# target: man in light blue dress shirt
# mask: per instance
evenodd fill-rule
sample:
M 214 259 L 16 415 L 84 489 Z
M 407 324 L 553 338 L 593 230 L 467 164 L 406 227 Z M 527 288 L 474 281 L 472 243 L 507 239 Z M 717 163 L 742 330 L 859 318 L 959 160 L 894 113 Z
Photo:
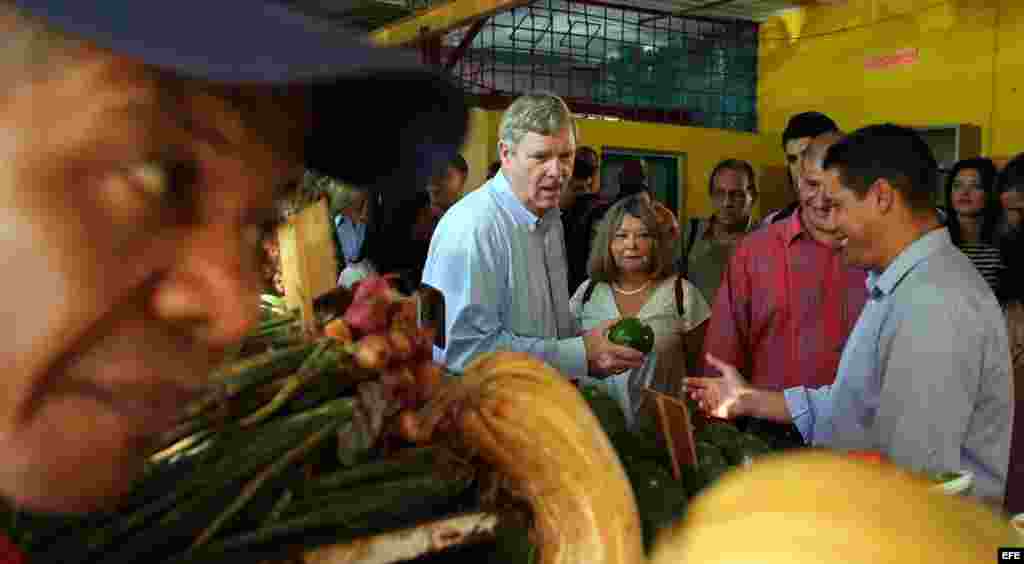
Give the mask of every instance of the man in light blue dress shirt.
M 338 244 L 340 248 L 339 267 L 343 269 L 360 258 L 360 253 L 366 234 L 369 204 L 369 196 L 364 190 L 351 189 L 342 208 L 334 220 Z
M 479 189 L 465 196 L 445 213 L 433 234 L 422 282 L 440 290 L 445 297 L 445 349 L 434 352 L 452 369 L 459 371 L 478 354 L 499 350 L 527 352 L 554 366 L 570 379 L 619 373 L 643 365 L 643 355 L 637 351 L 611 343 L 604 335 L 611 321 L 582 335 L 569 309 L 564 234 L 557 205 L 572 172 L 577 134 L 571 113 L 561 99 L 551 94 L 533 94 L 520 97 L 505 111 L 499 130 L 500 171 Z
M 913 131 L 890 124 L 860 129 L 830 148 L 825 160 L 827 194 L 844 240 L 843 253 L 846 262 L 869 269 L 869 299 L 845 346 L 834 385 L 816 389 L 791 388 L 782 393 L 751 389 L 734 368 L 711 357 L 707 360 L 722 372 L 723 378 L 688 379 L 688 388 L 704 408 L 721 417 L 746 415 L 795 424 L 809 443 L 844 450 L 877 450 L 901 466 L 928 472 L 969 470 L 974 475 L 973 495 L 998 503 L 1005 493 L 1013 406 L 1009 348 L 1005 322 L 994 294 L 967 257 L 952 244 L 948 231 L 937 222 L 932 201 L 937 165 L 927 145 Z

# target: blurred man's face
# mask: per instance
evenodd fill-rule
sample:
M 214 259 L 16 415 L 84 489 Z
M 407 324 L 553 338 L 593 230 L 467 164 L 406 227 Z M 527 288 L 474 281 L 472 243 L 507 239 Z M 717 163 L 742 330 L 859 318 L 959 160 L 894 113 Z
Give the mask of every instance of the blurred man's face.
M 740 224 L 746 225 L 749 221 L 750 214 L 754 199 L 749 189 L 749 180 L 745 173 L 731 169 L 722 169 L 716 174 L 713 182 L 711 195 L 715 211 L 716 218 L 726 226 L 734 226 Z
M 444 174 L 438 179 L 430 183 L 428 187 L 428 191 L 430 195 L 432 204 L 444 210 L 452 206 L 461 196 L 465 185 L 466 175 L 460 170 L 450 165 Z
M 0 240 L 0 261 L 10 273 L 2 294 L 9 322 L 0 331 L 0 362 L 5 368 L 0 400 L 0 496 L 32 510 L 87 511 L 124 493 L 142 468 L 153 438 L 171 427 L 226 350 L 246 333 L 258 314 L 260 226 L 271 213 L 277 192 L 301 179 L 302 104 L 291 108 L 260 92 L 243 115 L 233 103 L 198 84 L 184 83 L 103 51 L 82 48 L 45 80 L 23 80 L 0 100 L 3 166 L 0 170 L 0 222 L 7 235 Z
M 564 209 L 569 209 L 576 203 L 579 195 L 589 193 L 593 177 L 581 179 L 573 177 L 569 181 L 567 187 L 562 191 L 559 208 Z
M 1000 197 L 1000 201 L 1006 215 L 1007 224 L 1013 229 L 1020 230 L 1024 227 L 1024 190 L 1018 189 L 1004 191 Z
M 811 137 L 802 137 L 787 141 L 784 148 L 787 166 L 792 184 L 794 190 L 798 190 L 800 185 L 800 176 L 802 172 L 802 162 L 803 154 L 813 138 Z

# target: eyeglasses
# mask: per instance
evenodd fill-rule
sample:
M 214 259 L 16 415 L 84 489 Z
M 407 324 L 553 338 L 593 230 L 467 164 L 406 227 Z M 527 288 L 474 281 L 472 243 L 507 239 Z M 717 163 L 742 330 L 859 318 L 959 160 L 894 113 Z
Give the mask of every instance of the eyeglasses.
M 731 192 L 714 191 L 711 195 L 712 200 L 716 202 L 732 201 L 733 202 L 744 202 L 749 198 L 748 193 L 744 191 L 729 191 Z
M 976 189 L 980 190 L 982 186 L 978 183 L 974 182 L 968 182 L 954 181 L 951 186 L 952 190 L 957 191 L 964 191 Z

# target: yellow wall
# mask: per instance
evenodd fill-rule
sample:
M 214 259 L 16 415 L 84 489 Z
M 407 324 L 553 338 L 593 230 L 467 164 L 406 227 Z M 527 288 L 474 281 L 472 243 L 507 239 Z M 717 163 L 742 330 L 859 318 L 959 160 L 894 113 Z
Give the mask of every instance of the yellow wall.
M 492 161 L 496 159 L 497 127 L 497 121 L 501 116 L 494 113 L 479 109 L 471 109 L 469 128 L 466 142 L 463 147 L 461 153 L 466 160 L 469 167 L 469 173 L 465 184 L 464 193 L 479 187 L 486 179 L 487 168 Z
M 826 112 L 847 130 L 884 120 L 920 126 L 970 122 L 982 128 L 982 153 L 999 157 L 1024 151 L 1024 107 L 1020 102 L 1024 91 L 1024 43 L 1016 40 L 1024 31 L 1024 2 L 1017 0 L 849 0 L 841 5 L 809 7 L 790 11 L 762 25 L 760 41 L 758 107 L 761 132 L 778 139 L 789 115 L 812 109 Z M 864 65 L 866 57 L 891 55 L 905 49 L 917 49 L 919 60 L 911 65 L 869 70 Z
M 593 120 L 578 120 L 579 144 L 592 146 L 600 152 L 605 147 L 651 151 L 686 153 L 685 171 L 680 171 L 687 193 L 680 198 L 687 208 L 682 213 L 683 218 L 709 214 L 711 206 L 707 191 L 707 176 L 716 163 L 724 158 L 740 158 L 752 162 L 758 175 L 759 186 L 767 203 L 784 200 L 787 196 L 780 144 L 774 139 L 759 135 L 712 129 L 637 122 Z M 463 150 L 471 169 L 467 190 L 480 186 L 485 175 L 487 164 L 497 158 L 497 129 L 501 113 L 473 109 L 473 122 L 469 138 Z

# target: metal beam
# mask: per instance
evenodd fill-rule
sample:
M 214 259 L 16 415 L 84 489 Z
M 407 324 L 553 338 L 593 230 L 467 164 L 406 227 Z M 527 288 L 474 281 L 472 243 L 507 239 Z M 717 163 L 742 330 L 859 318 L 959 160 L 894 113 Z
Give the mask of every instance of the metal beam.
M 475 21 L 465 35 L 460 43 L 450 55 L 445 63 L 444 68 L 446 72 L 451 71 L 462 58 L 468 50 L 475 38 L 483 28 L 488 19 L 486 16 Z
M 675 12 L 643 19 L 638 22 L 639 25 L 643 25 L 660 18 L 668 16 L 673 16 L 678 17 L 698 12 L 715 8 L 733 3 L 737 0 L 716 0 L 699 5 L 688 7 Z
M 387 25 L 370 33 L 371 40 L 379 46 L 396 46 L 405 45 L 429 37 L 438 35 L 480 18 L 528 4 L 532 0 L 453 0 L 433 7 L 421 13 Z

